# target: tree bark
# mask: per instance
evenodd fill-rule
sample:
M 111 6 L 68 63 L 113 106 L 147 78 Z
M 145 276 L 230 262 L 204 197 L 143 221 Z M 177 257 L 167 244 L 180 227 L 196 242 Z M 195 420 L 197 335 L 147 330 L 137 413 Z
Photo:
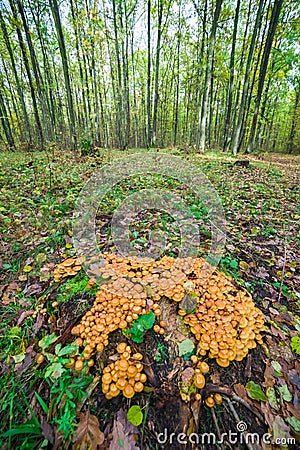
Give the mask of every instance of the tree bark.
M 281 9 L 282 8 L 283 0 L 275 0 L 274 3 L 268 32 L 263 54 L 260 69 L 259 75 L 258 90 L 256 97 L 254 113 L 252 121 L 251 129 L 247 149 L 247 153 L 252 153 L 253 147 L 255 136 L 258 116 L 261 100 L 269 59 L 272 45 L 274 37 L 278 22 Z
M 265 0 L 260 0 L 256 16 L 256 18 L 252 34 L 252 37 L 250 46 L 247 60 L 245 73 L 243 87 L 242 96 L 240 104 L 237 123 L 235 127 L 235 131 L 233 137 L 232 147 L 232 151 L 233 155 L 237 155 L 238 148 L 240 141 L 242 126 L 243 116 L 244 116 L 248 90 L 250 79 L 250 72 L 256 41 L 257 36 L 263 10 Z
M 74 107 L 69 71 L 68 62 L 65 43 L 62 27 L 59 9 L 58 5 L 57 0 L 50 0 L 51 9 L 55 25 L 59 46 L 63 68 L 64 78 L 66 88 L 67 98 L 69 113 L 69 122 L 70 132 L 73 148 L 76 149 L 77 143 L 77 138 L 75 128 L 75 123 L 76 121 Z
M 294 142 L 296 134 L 297 118 L 299 118 L 300 95 L 300 94 L 300 78 L 298 81 L 298 86 L 296 91 L 295 102 L 292 119 L 292 123 L 287 146 L 287 151 L 289 154 L 293 153 L 294 147 Z
M 235 9 L 234 26 L 232 40 L 231 54 L 230 59 L 230 77 L 228 87 L 228 93 L 226 109 L 224 130 L 223 143 L 223 151 L 228 151 L 229 143 L 228 139 L 231 121 L 231 117 L 233 97 L 234 70 L 235 62 L 235 53 L 237 32 L 241 0 L 237 0 L 236 11 Z
M 149 149 L 151 142 L 151 0 L 148 0 L 147 3 L 147 146 Z
M 157 38 L 156 51 L 155 74 L 154 100 L 153 112 L 152 135 L 151 142 L 152 146 L 156 146 L 157 121 L 157 117 L 159 97 L 159 77 L 160 59 L 161 45 L 162 29 L 163 7 L 163 0 L 159 0 L 158 7 L 158 25 Z
M 215 40 L 218 21 L 220 13 L 223 0 L 217 0 L 215 9 L 214 14 L 212 26 L 210 36 L 208 50 L 208 57 L 205 76 L 204 89 L 202 108 L 201 117 L 201 122 L 200 137 L 199 148 L 203 153 L 205 149 L 206 131 L 207 113 L 210 94 L 212 73 L 213 61 L 213 56 L 215 44 Z

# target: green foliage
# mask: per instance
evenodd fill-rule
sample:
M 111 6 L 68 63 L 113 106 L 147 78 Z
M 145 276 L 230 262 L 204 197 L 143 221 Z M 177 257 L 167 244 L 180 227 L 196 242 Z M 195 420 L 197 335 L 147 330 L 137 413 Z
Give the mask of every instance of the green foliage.
M 291 342 L 291 346 L 292 350 L 296 352 L 299 356 L 300 354 L 300 337 L 298 336 L 294 336 L 293 338 L 292 336 Z
M 136 405 L 132 405 L 134 406 L 131 406 L 127 413 L 127 418 L 129 422 L 135 426 L 139 426 L 142 423 L 143 419 L 143 414 L 141 410 L 140 406 Z
M 266 396 L 258 384 L 254 383 L 253 381 L 249 381 L 246 386 L 246 389 L 250 397 L 255 400 L 262 401 L 266 401 Z
M 133 327 L 127 330 L 124 330 L 123 333 L 135 342 L 138 343 L 142 343 L 143 341 L 145 331 L 150 329 L 153 327 L 155 320 L 155 314 L 151 311 L 147 314 L 146 314 L 139 316 L 139 318 L 134 321 L 133 326 Z
M 232 271 L 237 271 L 239 266 L 238 260 L 236 258 L 232 257 L 222 257 L 220 261 L 220 265 L 226 269 L 230 269 Z
M 50 335 L 45 335 L 38 343 L 39 347 L 43 350 L 47 349 L 47 348 L 55 342 L 59 338 L 53 333 Z
M 45 348 L 46 349 L 56 341 L 59 338 L 53 334 L 49 335 L 46 335 L 43 339 L 39 341 L 39 345 L 42 349 L 44 351 L 44 355 L 48 360 L 50 364 L 46 368 L 44 376 L 45 378 L 49 378 L 58 379 L 63 373 L 68 370 L 63 366 L 69 362 L 69 357 L 74 356 L 78 353 L 78 345 L 69 344 L 63 347 L 60 343 L 55 346 L 54 353 L 45 352 Z
M 179 343 L 177 343 L 179 351 L 179 356 L 183 356 L 185 360 L 188 360 L 193 353 L 194 355 L 194 351 L 195 347 L 193 343 L 190 339 L 186 339 Z
M 86 389 L 91 382 L 92 378 L 83 374 L 74 379 L 70 372 L 66 370 L 61 375 L 50 387 L 49 409 L 51 412 L 51 416 L 50 423 L 54 425 L 58 425 L 58 431 L 61 431 L 65 439 L 70 441 L 76 429 L 76 405 L 81 403 L 82 401 L 87 395 Z
M 168 348 L 167 346 L 162 344 L 158 341 L 157 344 L 157 348 L 155 351 L 154 356 L 157 363 L 162 362 L 163 360 L 168 358 Z

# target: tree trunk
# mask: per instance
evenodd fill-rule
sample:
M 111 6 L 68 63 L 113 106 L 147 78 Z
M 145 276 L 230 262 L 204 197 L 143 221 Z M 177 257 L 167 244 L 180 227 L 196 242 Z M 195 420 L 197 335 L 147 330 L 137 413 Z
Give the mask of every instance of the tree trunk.
M 173 144 L 175 147 L 177 143 L 178 121 L 179 99 L 180 74 L 180 56 L 181 34 L 181 1 L 179 4 L 179 26 L 178 30 L 177 47 L 176 63 L 177 65 L 176 69 L 177 73 L 176 91 L 175 98 L 175 105 L 174 124 L 174 135 Z
M 237 0 L 236 11 L 235 9 L 234 26 L 232 40 L 231 54 L 230 59 L 230 77 L 228 87 L 228 93 L 226 109 L 224 130 L 223 143 L 223 151 L 228 151 L 229 143 L 228 139 L 230 127 L 233 97 L 234 70 L 235 62 L 235 53 L 237 32 L 239 15 L 240 7 L 241 0 Z
M 21 17 L 25 34 L 30 56 L 31 63 L 38 95 L 41 110 L 43 119 L 44 130 L 46 139 L 49 141 L 49 131 L 48 122 L 49 112 L 45 102 L 43 86 L 43 82 L 37 60 L 27 21 L 24 10 L 21 0 L 15 0 Z
M 205 149 L 206 131 L 207 113 L 210 94 L 213 63 L 213 55 L 214 51 L 215 41 L 217 26 L 222 4 L 223 0 L 217 0 L 215 9 L 214 14 L 212 26 L 210 36 L 208 50 L 208 57 L 205 76 L 204 89 L 203 100 L 202 105 L 201 120 L 200 139 L 199 148 L 203 153 Z
M 81 88 L 83 104 L 84 113 L 85 133 L 86 141 L 89 137 L 89 128 L 88 124 L 89 118 L 87 107 L 87 102 L 85 90 L 85 86 L 83 69 L 80 54 L 80 45 L 81 47 L 80 33 L 78 29 L 77 17 L 78 11 L 75 11 L 73 0 L 70 0 L 70 6 L 72 18 L 75 37 L 75 45 L 77 57 L 79 68 L 79 75 L 81 83 Z
M 296 91 L 295 103 L 293 113 L 292 120 L 292 124 L 289 136 L 287 147 L 287 151 L 290 155 L 293 152 L 294 148 L 294 143 L 296 132 L 297 120 L 299 117 L 300 96 L 300 78 L 298 81 L 298 87 Z
M 147 3 L 147 146 L 149 149 L 151 142 L 151 0 L 148 0 Z
M 70 133 L 74 149 L 76 149 L 77 143 L 77 138 L 75 128 L 75 121 L 76 123 L 75 114 L 69 73 L 68 62 L 63 32 L 57 0 L 50 0 L 50 4 L 53 17 L 58 40 L 61 57 L 63 67 L 64 79 L 66 88 L 67 98 L 69 113 L 69 121 Z
M 14 140 L 12 134 L 10 125 L 7 114 L 6 107 L 2 92 L 0 90 L 0 109 L 1 121 L 2 125 L 7 141 L 8 146 L 12 149 L 14 149 Z
M 157 40 L 156 51 L 155 74 L 154 98 L 153 114 L 152 133 L 152 137 L 151 142 L 152 146 L 156 146 L 157 119 L 158 106 L 159 98 L 159 75 L 160 59 L 161 45 L 162 29 L 163 7 L 163 0 L 159 0 L 158 7 L 158 23 Z
M 38 108 L 33 80 L 31 74 L 28 57 L 27 54 L 27 50 L 23 38 L 20 28 L 19 22 L 16 22 L 16 29 L 19 43 L 24 63 L 27 76 L 29 83 L 32 101 L 35 119 L 38 133 L 40 141 L 42 148 L 44 145 L 44 137 L 41 124 Z M 13 0 L 10 0 L 10 5 L 13 13 L 15 17 L 17 17 L 17 13 L 14 2 Z
M 117 78 L 118 82 L 117 103 L 117 120 L 119 123 L 119 146 L 121 150 L 125 150 L 126 144 L 124 138 L 124 125 L 123 127 L 124 122 L 123 117 L 124 116 L 123 99 L 122 73 L 120 54 L 119 43 L 119 38 L 117 22 L 116 0 L 112 0 L 113 12 L 113 22 L 115 38 L 115 49 L 117 64 Z
M 233 136 L 232 149 L 233 154 L 236 155 L 238 150 L 241 135 L 243 118 L 245 111 L 246 102 L 247 98 L 247 94 L 250 80 L 250 73 L 252 60 L 256 42 L 256 38 L 257 36 L 263 10 L 265 0 L 260 0 L 256 16 L 255 24 L 254 25 L 250 47 L 247 60 L 245 73 L 243 87 L 242 96 L 239 111 L 237 123 L 235 127 L 235 131 Z
M 247 153 L 252 152 L 255 136 L 258 116 L 262 93 L 269 59 L 272 45 L 274 37 L 278 22 L 283 0 L 275 0 L 274 3 L 268 32 L 261 63 L 259 77 L 258 87 L 258 91 L 256 97 L 254 113 L 251 128 L 249 142 L 248 140 Z

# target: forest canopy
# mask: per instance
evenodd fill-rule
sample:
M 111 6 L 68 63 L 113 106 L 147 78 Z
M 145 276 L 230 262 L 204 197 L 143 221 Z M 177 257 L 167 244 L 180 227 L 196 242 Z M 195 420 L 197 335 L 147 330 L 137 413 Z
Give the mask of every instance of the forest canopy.
M 299 67 L 300 9 L 299 0 L 191 0 L 149 0 L 141 2 L 134 0 L 3 0 L 0 7 L 1 58 L 0 111 L 1 123 L 0 130 L 1 148 L 45 148 L 52 144 L 67 148 L 89 149 L 93 146 L 110 148 L 179 146 L 223 150 L 236 154 L 240 152 L 278 151 L 297 154 L 300 149 L 300 71 Z

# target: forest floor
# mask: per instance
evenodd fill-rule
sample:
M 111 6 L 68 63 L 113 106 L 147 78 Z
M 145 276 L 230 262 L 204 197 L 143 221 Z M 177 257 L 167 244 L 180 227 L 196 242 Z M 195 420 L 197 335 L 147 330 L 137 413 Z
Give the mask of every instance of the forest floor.
M 64 366 L 69 344 L 75 339 L 69 331 L 92 306 L 98 286 L 87 289 L 88 278 L 82 269 L 76 274 L 54 283 L 53 272 L 57 264 L 75 255 L 72 238 L 72 216 L 76 199 L 84 184 L 96 169 L 125 154 L 121 152 L 100 151 L 94 156 L 81 157 L 55 149 L 50 153 L 23 153 L 1 154 L 0 224 L 1 230 L 0 286 L 1 328 L 0 367 L 0 448 L 5 449 L 60 448 L 86 449 L 187 449 L 191 448 L 220 449 L 299 448 L 300 444 L 300 205 L 300 157 L 273 154 L 249 157 L 250 165 L 246 167 L 234 165 L 235 160 L 229 156 L 215 153 L 186 155 L 178 150 L 168 150 L 168 153 L 186 158 L 201 169 L 219 194 L 226 216 L 226 243 L 218 269 L 230 276 L 250 293 L 257 307 L 263 312 L 266 328 L 262 334 L 264 343 L 251 350 L 241 362 L 233 361 L 225 369 L 206 357 L 210 370 L 206 377 L 206 385 L 196 399 L 192 392 L 183 399 L 180 390 L 180 376 L 191 364 L 178 354 L 178 349 L 174 342 L 150 329 L 140 344 L 130 343 L 146 360 L 148 378 L 144 391 L 129 399 L 122 396 L 107 400 L 101 390 L 102 370 L 105 364 L 114 360 L 117 342 L 128 340 L 119 329 L 111 334 L 109 343 L 88 373 L 77 372 Z M 109 233 L 113 202 L 97 212 L 97 221 L 101 228 L 99 247 L 114 254 L 115 248 Z M 147 217 L 138 221 L 132 244 L 141 247 L 146 246 Z M 166 302 L 162 312 L 168 323 L 177 326 L 176 304 Z M 178 443 L 178 434 L 193 432 L 200 436 L 199 445 Z M 221 392 L 224 401 L 210 409 L 204 401 L 211 392 Z M 246 433 L 259 433 L 259 442 L 245 442 Z M 133 419 L 126 415 L 131 405 L 139 405 L 137 413 Z M 208 441 L 201 440 L 205 433 L 214 433 L 216 440 L 211 436 Z M 141 180 L 133 185 L 132 192 L 143 187 Z M 183 330 L 182 336 L 193 341 L 194 337 Z M 208 232 L 204 246 L 211 241 Z M 220 436 L 227 432 L 221 443 Z M 130 150 L 127 155 L 138 153 Z

